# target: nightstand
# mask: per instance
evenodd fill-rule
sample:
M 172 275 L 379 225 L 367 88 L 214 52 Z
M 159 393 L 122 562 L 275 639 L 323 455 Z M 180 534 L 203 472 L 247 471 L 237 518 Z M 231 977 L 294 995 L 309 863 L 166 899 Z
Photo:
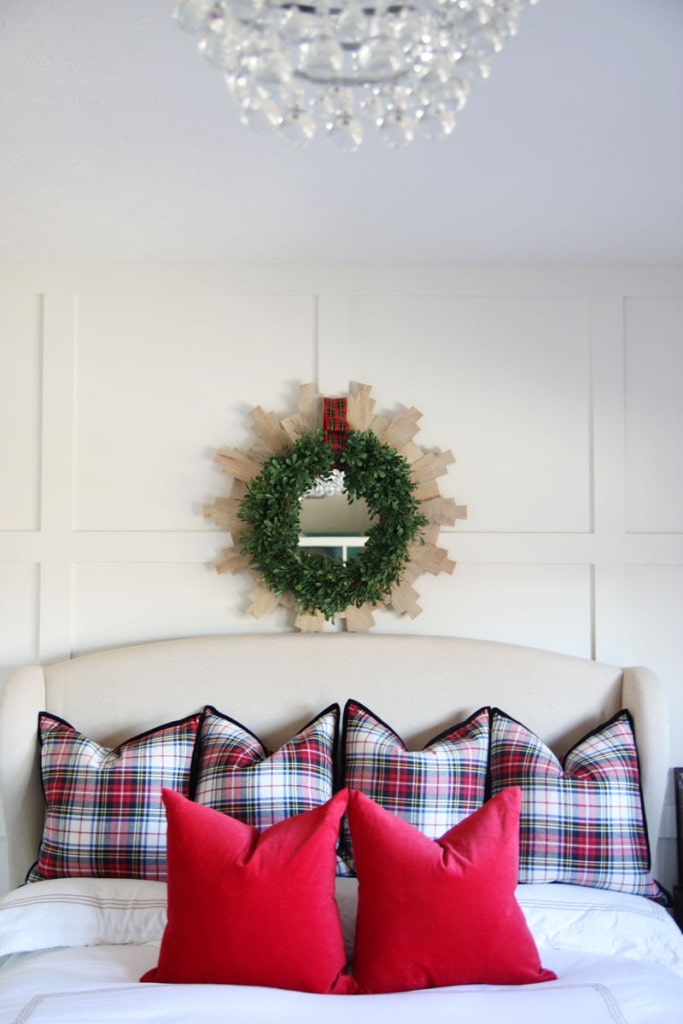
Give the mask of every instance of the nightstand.
M 677 859 L 678 883 L 674 887 L 674 918 L 679 926 L 683 931 L 683 768 L 677 766 L 674 770 L 675 799 L 676 805 L 677 842 Z

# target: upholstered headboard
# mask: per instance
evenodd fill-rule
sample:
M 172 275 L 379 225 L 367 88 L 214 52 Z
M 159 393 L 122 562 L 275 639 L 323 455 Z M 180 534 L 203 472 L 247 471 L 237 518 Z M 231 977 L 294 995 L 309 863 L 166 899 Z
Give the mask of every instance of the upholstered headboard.
M 646 809 L 653 848 L 658 835 L 668 763 L 666 709 L 659 680 L 649 669 L 615 668 L 579 658 L 500 643 L 455 638 L 337 633 L 333 634 L 250 634 L 165 641 L 95 653 L 45 667 L 29 666 L 12 673 L 0 697 L 0 795 L 7 834 L 10 886 L 20 884 L 36 855 L 42 827 L 43 800 L 38 767 L 37 716 L 42 709 L 58 715 L 95 740 L 111 746 L 156 725 L 183 717 L 209 703 L 245 724 L 273 748 L 281 744 L 329 703 L 353 697 L 371 708 L 403 737 L 408 746 L 419 746 L 442 729 L 483 705 L 496 705 L 531 728 L 560 755 L 591 728 L 626 706 L 633 714 L 640 756 Z

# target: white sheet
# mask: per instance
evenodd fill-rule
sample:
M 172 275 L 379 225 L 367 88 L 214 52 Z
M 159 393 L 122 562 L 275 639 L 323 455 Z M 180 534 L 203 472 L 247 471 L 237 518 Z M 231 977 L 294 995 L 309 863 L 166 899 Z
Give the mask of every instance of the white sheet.
M 351 1013 L 355 1024 L 374 1024 L 385 1020 L 395 1024 L 410 1024 L 427 1019 L 495 1024 L 588 1024 L 680 1024 L 683 1016 L 683 979 L 665 967 L 620 958 L 553 950 L 542 951 L 543 962 L 558 973 L 558 981 L 521 987 L 469 986 L 381 996 L 318 996 L 271 989 L 227 986 L 161 986 L 136 983 L 141 972 L 156 963 L 157 944 L 141 946 L 105 946 L 14 955 L 0 972 L 0 1024 L 119 1024 L 123 1021 L 162 1024 L 224 1024 L 228 1020 L 249 1020 L 250 1024 L 299 1024 L 303 1021 L 323 1021 L 327 1024 L 347 1024 Z

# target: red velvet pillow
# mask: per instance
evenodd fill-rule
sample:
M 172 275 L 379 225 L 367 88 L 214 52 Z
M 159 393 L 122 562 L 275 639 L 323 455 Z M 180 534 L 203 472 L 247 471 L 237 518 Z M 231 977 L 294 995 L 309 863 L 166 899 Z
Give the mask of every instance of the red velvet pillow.
M 336 856 L 335 851 L 340 821 L 347 804 L 347 791 L 341 791 L 325 804 L 280 822 L 262 832 L 225 814 L 194 803 L 172 791 L 164 790 L 163 797 L 167 813 L 168 921 L 162 940 L 158 965 L 143 976 L 142 981 L 255 985 L 320 993 L 351 991 L 353 981 L 345 975 L 346 961 L 342 929 L 334 896 Z
M 350 792 L 348 811 L 359 885 L 353 971 L 361 993 L 380 993 L 459 984 L 522 984 L 555 979 L 555 975 L 541 966 L 538 952 L 514 893 L 517 882 L 521 789 L 506 789 L 437 840 L 432 840 L 358 791 Z

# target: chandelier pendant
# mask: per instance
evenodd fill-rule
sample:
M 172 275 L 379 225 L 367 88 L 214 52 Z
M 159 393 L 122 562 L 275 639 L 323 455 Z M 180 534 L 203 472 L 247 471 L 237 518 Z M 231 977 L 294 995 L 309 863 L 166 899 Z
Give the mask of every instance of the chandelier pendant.
M 305 144 L 321 131 L 341 150 L 358 149 L 370 127 L 389 147 L 402 147 L 418 136 L 436 140 L 451 135 L 474 82 L 489 76 L 492 59 L 517 32 L 521 12 L 538 0 L 378 0 L 369 4 L 359 0 L 311 0 L 307 4 L 278 0 L 176 0 L 174 18 L 181 28 L 199 36 L 199 49 L 207 61 L 224 73 L 228 91 L 240 110 L 241 121 L 250 126 L 271 128 L 293 144 Z

